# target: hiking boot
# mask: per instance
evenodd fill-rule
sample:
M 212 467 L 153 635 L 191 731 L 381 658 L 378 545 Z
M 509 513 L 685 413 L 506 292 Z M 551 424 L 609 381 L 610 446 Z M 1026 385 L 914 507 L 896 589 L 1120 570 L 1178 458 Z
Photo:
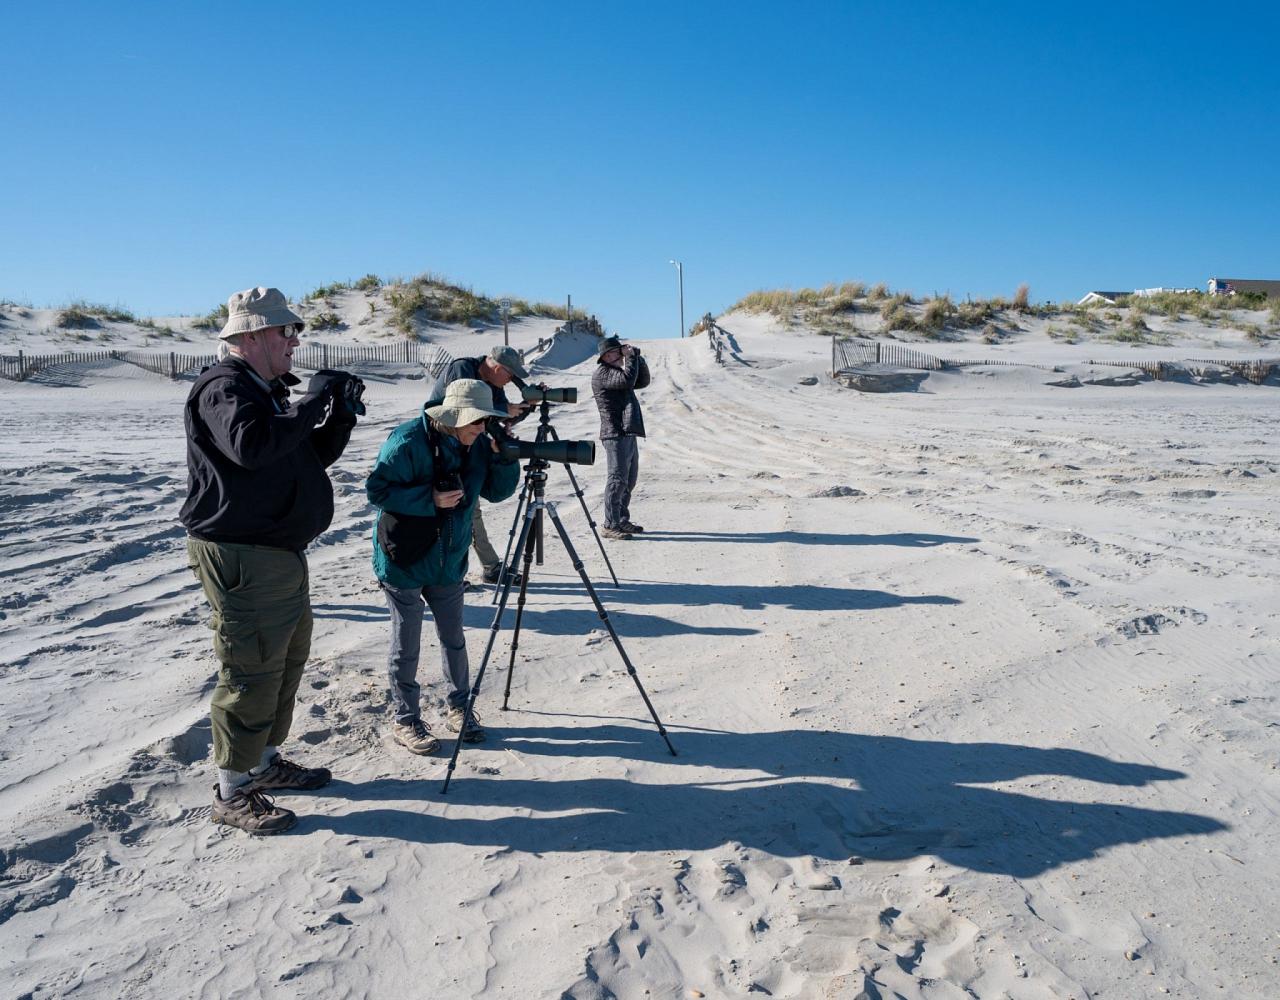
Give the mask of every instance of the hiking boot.
M 499 585 L 502 583 L 503 573 L 501 564 L 491 569 L 486 569 L 483 574 L 483 581 L 487 584 Z M 522 571 L 511 571 L 510 575 L 513 587 L 519 587 L 523 577 Z
M 625 520 L 620 526 L 620 530 L 621 530 L 629 534 L 634 534 L 643 533 L 645 529 L 641 526 Z
M 619 540 L 630 540 L 631 534 L 627 532 L 620 527 L 606 526 L 601 533 L 604 537 Z
M 331 779 L 331 772 L 325 768 L 306 768 L 285 759 L 277 753 L 267 768 L 261 772 L 255 774 L 251 772 L 250 786 L 256 790 L 315 790 L 328 784 Z
M 465 704 L 449 708 L 446 720 L 446 726 L 452 732 L 457 733 L 461 731 L 460 738 L 463 742 L 470 743 L 484 742 L 487 734 L 480 724 L 479 714 L 472 710 L 470 724 L 462 732 L 465 713 Z
M 221 797 L 219 789 L 215 784 L 211 818 L 213 822 L 237 828 L 254 835 L 269 835 L 283 832 L 294 826 L 297 821 L 296 814 L 290 810 L 275 806 L 273 800 L 262 791 L 249 785 L 241 786 L 226 800 Z
M 393 739 L 414 754 L 421 755 L 431 754 L 438 750 L 440 745 L 439 740 L 432 735 L 419 718 L 407 723 L 394 722 L 391 730 Z

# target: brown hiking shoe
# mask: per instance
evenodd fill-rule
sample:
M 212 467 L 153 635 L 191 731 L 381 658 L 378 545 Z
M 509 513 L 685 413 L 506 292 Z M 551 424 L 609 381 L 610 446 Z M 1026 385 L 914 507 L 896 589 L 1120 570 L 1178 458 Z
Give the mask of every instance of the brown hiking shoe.
M 606 526 L 601 532 L 604 537 L 617 540 L 630 540 L 632 535 L 621 528 L 617 527 Z
M 265 770 L 255 774 L 251 773 L 250 786 L 257 790 L 315 790 L 328 784 L 331 779 L 331 772 L 325 768 L 306 768 L 285 759 L 278 752 Z
M 395 741 L 405 747 L 412 753 L 419 755 L 426 755 L 434 753 L 440 746 L 439 740 L 432 735 L 419 718 L 408 723 L 394 722 L 392 726 L 392 736 Z
M 464 729 L 465 705 L 449 707 L 446 719 L 446 726 L 451 732 L 460 733 L 460 740 L 467 743 L 477 743 L 486 741 L 487 735 L 481 724 L 478 713 L 472 710 L 470 722 Z
M 227 799 L 223 799 L 215 784 L 211 818 L 214 823 L 228 825 L 255 835 L 269 835 L 283 832 L 293 827 L 297 821 L 296 814 L 290 810 L 275 806 L 271 798 L 259 790 L 245 785 L 238 789 Z

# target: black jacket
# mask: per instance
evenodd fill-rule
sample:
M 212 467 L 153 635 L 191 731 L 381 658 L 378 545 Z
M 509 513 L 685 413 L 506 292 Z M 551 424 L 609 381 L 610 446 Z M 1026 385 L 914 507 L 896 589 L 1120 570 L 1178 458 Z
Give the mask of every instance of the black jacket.
M 322 424 L 327 403 L 323 396 L 307 396 L 290 408 L 288 387 L 278 381 L 267 387 L 246 362 L 235 357 L 208 367 L 198 378 L 187 399 L 184 416 L 187 440 L 188 496 L 179 518 L 192 537 L 215 542 L 257 544 L 300 551 L 330 526 L 333 513 L 333 488 L 324 469 L 338 459 L 350 439 L 353 421 L 332 416 Z
M 425 405 L 435 405 L 443 401 L 449 384 L 459 379 L 473 379 L 483 381 L 480 374 L 480 368 L 486 357 L 462 358 L 453 360 L 436 380 Z M 504 389 L 486 383 L 492 394 L 494 408 L 505 413 L 508 408 L 508 400 Z
M 644 437 L 645 431 L 640 405 L 634 390 L 646 388 L 650 382 L 649 368 L 641 355 L 637 353 L 621 359 L 620 367 L 599 361 L 592 379 L 592 392 L 600 414 L 600 439 L 605 440 L 630 435 Z

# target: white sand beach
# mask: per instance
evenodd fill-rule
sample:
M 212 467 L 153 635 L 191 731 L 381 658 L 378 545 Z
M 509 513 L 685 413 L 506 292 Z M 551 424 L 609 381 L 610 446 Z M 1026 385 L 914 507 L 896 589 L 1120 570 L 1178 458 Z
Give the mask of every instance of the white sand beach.
M 491 740 L 465 749 L 449 795 L 440 796 L 446 757 L 414 758 L 389 741 L 385 673 L 389 617 L 373 577 L 365 477 L 386 434 L 421 406 L 425 381 L 366 372 L 368 413 L 334 469 L 335 521 L 310 551 L 315 636 L 287 755 L 334 771 L 327 789 L 280 797 L 301 819 L 288 835 L 258 839 L 210 823 L 209 697 L 216 668 L 202 593 L 186 566 L 177 514 L 186 487 L 181 405 L 190 386 L 111 360 L 0 385 L 0 994 L 16 997 L 792 998 L 946 1000 L 1280 996 L 1280 710 L 1280 504 L 1276 385 L 1177 382 L 1051 387 L 1057 373 L 1014 365 L 930 372 L 916 392 L 864 395 L 830 379 L 830 338 L 759 315 L 729 314 L 723 365 L 703 337 L 639 342 L 653 372 L 633 515 L 648 531 L 606 548 L 621 585 L 614 587 L 562 467 L 552 468 L 548 491 L 678 752 L 668 753 L 559 542 L 551 537 L 530 585 L 508 713 L 500 710 L 514 608 L 506 616 L 479 705 Z M 1189 323 L 1145 348 L 1052 342 L 1035 324 L 1018 342 L 911 345 L 938 354 L 1055 364 L 1083 374 L 1088 360 L 1263 356 L 1259 346 Z M 591 343 L 555 342 L 534 372 L 585 400 L 553 412 L 561 438 L 595 438 Z M 0 323 L 2 349 L 48 347 L 49 319 L 35 312 Z M 455 356 L 484 353 L 502 331 L 445 327 L 432 337 Z M 494 612 L 483 590 L 469 595 L 465 623 L 474 671 Z M 441 717 L 441 683 L 430 629 L 422 657 L 429 722 Z M 366 335 L 357 295 L 336 303 L 349 330 L 308 335 L 334 344 Z M 511 343 L 525 348 L 552 334 L 553 319 L 514 323 Z M 598 520 L 604 476 L 601 464 L 575 468 Z M 213 335 L 179 326 L 168 350 L 210 350 Z M 485 510 L 495 541 L 505 542 L 515 500 Z M 141 345 L 143 333 L 123 325 L 119 342 Z

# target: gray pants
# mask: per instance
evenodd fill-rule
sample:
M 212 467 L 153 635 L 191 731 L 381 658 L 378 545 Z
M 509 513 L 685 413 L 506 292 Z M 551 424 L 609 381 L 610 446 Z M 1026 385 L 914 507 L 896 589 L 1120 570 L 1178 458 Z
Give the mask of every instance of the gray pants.
M 632 434 L 617 438 L 605 439 L 601 442 L 607 456 L 607 476 L 604 500 L 605 526 L 615 528 L 630 521 L 629 502 L 638 478 L 638 438 Z
M 477 501 L 473 509 L 472 520 L 472 544 L 483 569 L 490 569 L 499 565 L 500 559 L 490 542 L 481 514 L 481 502 Z
M 424 601 L 430 608 L 440 646 L 443 675 L 448 687 L 447 698 L 450 707 L 465 704 L 469 690 L 469 670 L 463 624 L 463 583 L 449 585 L 401 589 L 382 585 L 391 615 L 391 641 L 388 668 L 391 697 L 396 722 L 409 722 L 420 718 L 420 686 L 416 679 L 420 653 Z

